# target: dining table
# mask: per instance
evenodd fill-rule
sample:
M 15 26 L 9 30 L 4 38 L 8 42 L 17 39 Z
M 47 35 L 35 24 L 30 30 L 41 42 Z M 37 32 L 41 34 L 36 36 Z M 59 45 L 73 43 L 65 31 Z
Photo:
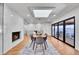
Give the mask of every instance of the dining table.
M 42 37 L 42 38 L 47 36 L 44 34 L 41 35 L 37 34 L 33 34 L 34 39 L 35 38 Z

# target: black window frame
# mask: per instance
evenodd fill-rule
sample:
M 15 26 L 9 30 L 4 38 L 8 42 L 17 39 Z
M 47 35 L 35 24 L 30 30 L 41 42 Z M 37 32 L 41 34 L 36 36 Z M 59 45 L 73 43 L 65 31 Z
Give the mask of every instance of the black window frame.
M 55 35 L 55 25 L 53 23 L 51 26 L 51 36 L 54 37 Z M 52 34 L 52 25 L 54 28 L 54 33 L 53 31 L 54 35 L 52 35 Z
M 53 37 L 61 41 L 74 48 L 75 48 L 75 16 L 68 18 L 64 20 L 57 22 L 51 25 L 51 37 L 52 35 L 52 26 L 54 26 L 54 36 Z M 64 23 L 68 20 L 71 20 L 69 19 L 74 19 L 74 46 L 72 46 L 72 45 L 67 43 L 65 40 L 65 31 L 66 33 L 65 28 L 66 24 Z M 63 40 L 60 40 L 59 37 L 59 23 L 62 22 L 63 22 Z M 57 24 L 57 32 L 58 30 L 57 34 L 58 33 L 56 38 L 55 36 L 55 24 Z
M 58 38 L 59 40 L 64 42 L 65 41 L 64 38 L 64 23 L 65 22 L 62 21 L 58 22 L 58 32 L 59 30 L 60 23 L 59 25 L 59 23 L 63 22 L 63 39 L 62 41 L 59 37 L 59 33 L 58 34 Z
M 66 28 L 66 24 L 65 22 L 72 19 L 74 20 L 74 45 L 73 46 L 70 44 L 66 42 L 66 36 L 65 38 L 64 36 L 65 42 L 65 43 L 69 45 L 74 48 L 75 48 L 75 16 L 70 18 L 69 18 L 65 20 L 64 19 L 64 24 L 65 24 L 64 28 Z M 64 30 L 66 33 L 66 29 Z M 65 34 L 63 35 L 65 36 Z

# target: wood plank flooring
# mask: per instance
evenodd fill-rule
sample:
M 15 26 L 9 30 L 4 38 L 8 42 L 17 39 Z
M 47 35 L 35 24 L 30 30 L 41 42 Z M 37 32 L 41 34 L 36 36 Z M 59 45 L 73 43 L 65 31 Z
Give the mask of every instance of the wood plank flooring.
M 78 51 L 66 44 L 52 37 L 49 37 L 49 40 L 52 44 L 59 52 L 60 53 L 62 54 L 60 55 L 79 55 L 79 51 Z
M 79 51 L 78 51 L 64 43 L 50 36 L 49 35 L 48 40 L 58 51 L 61 55 L 79 55 Z M 24 36 L 24 40 L 16 46 L 11 49 L 11 50 L 4 54 L 7 55 L 19 55 L 20 51 L 27 45 L 25 44 L 28 44 L 29 37 L 30 36 L 26 35 Z
M 25 47 L 28 42 L 29 36 L 27 35 L 25 35 L 23 41 L 16 46 L 14 47 L 6 53 L 3 55 L 19 55 L 20 51 Z

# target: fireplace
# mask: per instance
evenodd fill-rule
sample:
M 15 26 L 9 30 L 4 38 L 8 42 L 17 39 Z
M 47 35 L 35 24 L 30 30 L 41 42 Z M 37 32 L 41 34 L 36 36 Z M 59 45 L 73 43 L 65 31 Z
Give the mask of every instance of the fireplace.
M 16 41 L 16 40 L 20 39 L 20 31 L 16 32 L 12 32 L 12 42 Z

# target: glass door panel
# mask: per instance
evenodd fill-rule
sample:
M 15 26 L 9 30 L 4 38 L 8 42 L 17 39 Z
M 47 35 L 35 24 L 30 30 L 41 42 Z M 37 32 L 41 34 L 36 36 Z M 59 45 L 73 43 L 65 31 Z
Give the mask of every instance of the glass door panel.
M 75 24 L 74 19 L 69 19 L 71 20 L 66 20 L 65 23 L 65 42 L 73 46 L 74 46 L 75 39 L 74 30 L 74 22 Z
M 52 25 L 52 36 L 54 36 L 54 25 Z
M 55 36 L 57 39 L 58 35 L 58 28 L 56 27 L 58 27 L 56 23 L 55 25 Z
M 59 39 L 63 41 L 63 22 L 60 22 L 59 25 Z

